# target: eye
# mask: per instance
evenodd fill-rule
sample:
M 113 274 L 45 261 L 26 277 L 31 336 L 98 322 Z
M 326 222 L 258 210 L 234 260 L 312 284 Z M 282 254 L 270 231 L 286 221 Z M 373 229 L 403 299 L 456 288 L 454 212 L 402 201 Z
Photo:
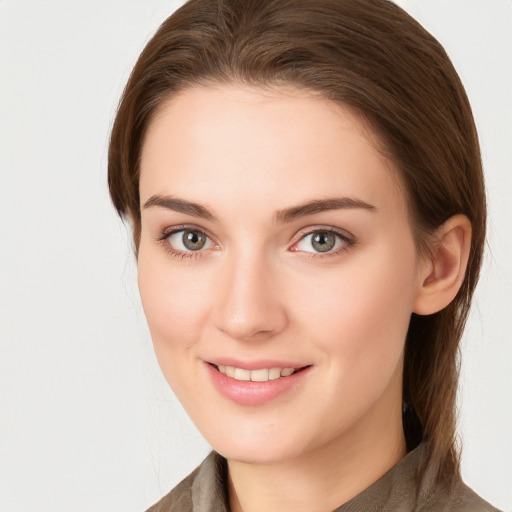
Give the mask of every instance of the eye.
M 350 244 L 350 240 L 347 238 L 333 231 L 325 230 L 316 230 L 302 237 L 292 248 L 292 250 L 313 253 L 325 253 L 334 252 Z
M 179 252 L 196 252 L 202 250 L 212 248 L 213 243 L 205 233 L 196 229 L 183 229 L 178 231 L 175 231 L 165 236 L 165 238 L 172 247 L 175 250 Z

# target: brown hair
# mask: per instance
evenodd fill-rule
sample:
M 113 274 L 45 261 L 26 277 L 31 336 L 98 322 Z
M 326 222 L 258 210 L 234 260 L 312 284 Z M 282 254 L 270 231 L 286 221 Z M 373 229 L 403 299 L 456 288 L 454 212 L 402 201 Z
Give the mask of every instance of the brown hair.
M 439 462 L 439 476 L 446 476 L 460 470 L 455 434 L 456 416 L 455 401 L 458 376 L 458 347 L 479 273 L 485 236 L 486 206 L 478 139 L 469 103 L 461 82 L 442 46 L 408 14 L 389 0 L 190 0 L 165 21 L 140 55 L 124 91 L 112 131 L 109 154 L 108 177 L 111 197 L 119 213 L 131 218 L 136 249 L 140 239 L 139 160 L 146 130 L 158 106 L 176 92 L 190 86 L 229 82 L 263 86 L 289 84 L 315 92 L 325 98 L 348 105 L 364 117 L 380 136 L 386 152 L 398 166 L 402 184 L 408 199 L 412 224 L 419 248 L 425 250 L 425 237 L 456 213 L 466 214 L 472 225 L 471 251 L 466 275 L 459 293 L 450 305 L 438 313 L 423 317 L 413 314 L 406 343 L 403 382 L 404 404 L 404 431 L 410 449 L 423 438 L 429 439 L 430 455 Z

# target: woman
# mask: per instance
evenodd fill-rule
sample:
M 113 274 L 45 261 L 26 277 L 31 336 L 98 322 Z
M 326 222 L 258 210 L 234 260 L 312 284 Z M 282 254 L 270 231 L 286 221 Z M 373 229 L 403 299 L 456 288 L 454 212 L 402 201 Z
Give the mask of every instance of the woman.
M 142 52 L 126 87 L 113 128 L 109 157 L 109 187 L 117 211 L 132 222 L 142 300 L 158 359 L 166 379 L 214 451 L 201 466 L 150 510 L 312 511 L 395 510 L 495 510 L 461 482 L 455 436 L 455 401 L 458 345 L 479 274 L 485 231 L 485 195 L 477 136 L 468 100 L 458 77 L 441 46 L 407 14 L 387 0 L 247 0 L 243 1 L 191 0 L 169 18 Z

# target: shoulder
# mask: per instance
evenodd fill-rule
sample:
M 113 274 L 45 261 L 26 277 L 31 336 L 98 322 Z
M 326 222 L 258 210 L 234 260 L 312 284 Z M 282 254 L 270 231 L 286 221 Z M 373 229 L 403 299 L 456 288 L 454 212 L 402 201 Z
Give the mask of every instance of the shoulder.
M 192 511 L 192 493 L 191 491 L 192 485 L 199 471 L 199 466 L 189 475 L 185 478 L 165 496 L 146 511 L 147 512 L 188 512 Z
M 458 471 L 440 478 L 438 471 L 438 464 L 435 459 L 431 457 L 428 442 L 423 442 L 408 454 L 397 464 L 378 480 L 364 491 L 337 509 L 335 512 L 500 512 L 480 497 L 463 482 Z
M 417 490 L 418 502 L 420 505 L 417 509 L 418 512 L 500 512 L 499 510 L 486 501 L 464 483 L 459 472 L 454 473 L 451 477 L 447 476 L 439 479 L 435 478 L 435 472 L 429 471 L 433 468 L 431 463 L 427 463 L 425 470 L 422 475 Z
M 426 456 L 424 463 L 418 473 L 416 492 L 418 506 L 415 510 L 418 512 L 500 512 L 499 510 L 486 501 L 463 482 L 459 471 L 454 472 L 451 476 L 447 475 L 440 477 L 437 476 L 437 464 Z
M 452 512 L 501 512 L 482 498 L 468 486 L 461 481 L 458 484 L 452 491 L 449 510 Z
M 145 512 L 227 512 L 225 484 L 226 461 L 217 453 L 211 452 L 201 464 L 201 465 L 185 478 L 165 496 Z

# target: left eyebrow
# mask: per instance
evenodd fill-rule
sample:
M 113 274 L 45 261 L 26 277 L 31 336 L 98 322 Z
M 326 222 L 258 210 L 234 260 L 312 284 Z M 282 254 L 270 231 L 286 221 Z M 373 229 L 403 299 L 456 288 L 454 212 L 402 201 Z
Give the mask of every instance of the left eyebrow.
M 275 222 L 284 223 L 289 222 L 305 216 L 312 215 L 331 210 L 348 209 L 352 209 L 359 208 L 371 211 L 377 211 L 376 207 L 359 199 L 347 197 L 343 197 L 339 198 L 331 198 L 320 200 L 315 200 L 309 201 L 303 204 L 279 211 L 274 214 Z
M 217 219 L 215 215 L 209 210 L 206 207 L 196 203 L 170 196 L 152 195 L 143 205 L 144 209 L 156 206 L 172 210 L 178 212 L 212 221 L 216 221 Z

